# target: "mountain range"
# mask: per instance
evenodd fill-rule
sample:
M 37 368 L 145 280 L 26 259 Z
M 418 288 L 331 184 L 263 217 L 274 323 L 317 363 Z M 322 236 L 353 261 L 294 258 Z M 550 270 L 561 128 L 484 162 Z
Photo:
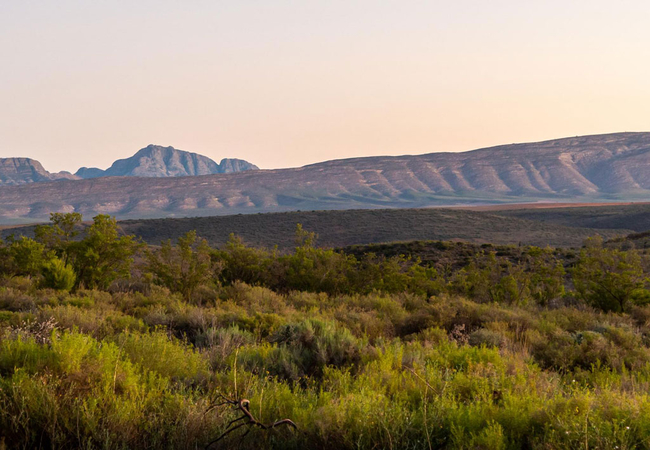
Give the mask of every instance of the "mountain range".
M 258 170 L 258 167 L 244 160 L 225 158 L 218 163 L 207 157 L 198 154 L 176 149 L 172 147 L 164 147 L 156 145 L 150 145 L 138 151 L 131 157 L 115 161 L 108 169 L 82 167 L 73 175 L 68 172 L 50 173 L 37 161 L 27 158 L 0 158 L 0 186 L 16 185 L 65 179 L 72 180 L 119 176 L 148 177 L 175 177 L 230 173 L 248 170 Z
M 231 159 L 225 158 L 218 164 L 210 158 L 194 153 L 187 152 L 170 147 L 165 147 L 154 145 L 150 145 L 138 151 L 133 157 L 115 161 L 107 170 L 83 167 L 78 170 L 74 175 L 84 179 L 115 176 L 162 177 L 175 177 L 230 173 L 248 170 L 258 170 L 258 167 L 246 161 L 239 159 Z
M 78 177 L 68 172 L 51 173 L 44 169 L 40 162 L 29 158 L 0 158 L 0 186 L 26 184 L 24 183 L 44 182 L 62 179 L 77 179 Z
M 490 203 L 550 201 L 633 201 L 650 199 L 650 133 L 617 133 L 560 139 L 535 143 L 506 145 L 458 153 L 433 153 L 421 155 L 368 157 L 329 161 L 297 168 L 270 170 L 247 170 L 235 173 L 156 178 L 143 176 L 107 177 L 84 180 L 64 180 L 0 187 L 0 221 L 44 220 L 53 211 L 78 211 L 86 215 L 108 213 L 122 218 L 215 215 L 249 212 L 325 209 L 414 207 Z M 141 170 L 124 170 L 131 175 L 151 173 L 139 164 Z

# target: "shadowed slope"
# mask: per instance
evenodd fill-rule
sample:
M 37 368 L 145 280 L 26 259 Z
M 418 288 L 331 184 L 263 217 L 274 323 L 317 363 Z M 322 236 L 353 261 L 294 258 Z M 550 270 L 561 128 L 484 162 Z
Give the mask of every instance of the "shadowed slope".
M 304 229 L 318 233 L 318 245 L 329 247 L 341 247 L 350 245 L 419 240 L 460 240 L 477 243 L 517 244 L 521 243 L 542 246 L 580 246 L 586 238 L 599 234 L 607 238 L 628 234 L 629 230 L 618 229 L 603 230 L 562 226 L 550 223 L 502 217 L 489 213 L 443 209 L 392 209 L 388 210 L 358 210 L 297 212 L 175 219 L 156 219 L 121 221 L 120 225 L 126 233 L 135 234 L 151 244 L 156 245 L 167 239 L 174 240 L 193 229 L 215 246 L 226 242 L 230 233 L 235 233 L 252 245 L 270 247 L 277 245 L 282 249 L 292 248 L 295 244 L 296 223 L 302 224 Z

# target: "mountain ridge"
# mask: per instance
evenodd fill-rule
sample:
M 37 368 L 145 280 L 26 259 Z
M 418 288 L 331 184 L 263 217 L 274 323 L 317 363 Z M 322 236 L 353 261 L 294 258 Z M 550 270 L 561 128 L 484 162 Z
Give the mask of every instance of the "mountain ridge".
M 74 174 L 82 178 L 93 178 L 113 176 L 167 177 L 193 176 L 235 172 L 246 170 L 260 170 L 257 166 L 240 159 L 223 158 L 220 163 L 200 154 L 180 150 L 170 146 L 166 147 L 152 144 L 139 150 L 131 157 L 117 160 L 107 169 L 103 171 L 101 169 L 82 167 Z
M 20 185 L 24 184 L 45 182 L 65 179 L 70 180 L 89 179 L 110 176 L 173 177 L 226 173 L 250 170 L 260 170 L 257 166 L 242 159 L 230 158 L 223 158 L 219 164 L 207 157 L 199 154 L 168 147 L 151 144 L 137 151 L 133 156 L 117 160 L 106 171 L 98 168 L 81 167 L 74 175 L 66 171 L 55 173 L 48 172 L 39 161 L 30 158 L 18 157 L 0 158 L 0 186 Z
M 4 187 L 0 189 L 0 221 L 17 218 L 42 219 L 51 211 L 78 211 L 85 214 L 108 213 L 122 218 L 218 215 L 238 213 L 322 209 L 387 208 L 540 201 L 629 201 L 650 199 L 650 133 L 616 133 L 493 147 L 458 153 L 439 153 L 386 157 L 382 156 L 329 161 L 296 168 L 172 178 L 111 177 L 86 180 Z
M 5 185 L 19 185 L 27 183 L 54 181 L 64 179 L 75 179 L 75 176 L 68 172 L 63 171 L 56 173 L 51 173 L 46 170 L 39 161 L 25 157 L 15 157 L 13 158 L 0 158 L 0 186 Z

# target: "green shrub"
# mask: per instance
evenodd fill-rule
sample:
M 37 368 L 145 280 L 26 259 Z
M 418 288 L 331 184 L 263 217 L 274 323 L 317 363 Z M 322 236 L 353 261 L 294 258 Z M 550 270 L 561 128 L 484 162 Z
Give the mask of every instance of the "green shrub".
M 476 346 L 480 346 L 495 347 L 499 348 L 505 346 L 507 342 L 507 338 L 500 333 L 496 331 L 484 329 L 480 329 L 470 333 L 468 341 L 469 345 Z
M 8 255 L 11 261 L 11 270 L 12 274 L 22 276 L 35 276 L 39 275 L 46 260 L 46 250 L 45 246 L 29 238 L 23 236 L 18 239 L 11 242 L 8 249 Z
M 55 258 L 45 262 L 42 269 L 43 277 L 43 285 L 48 288 L 65 291 L 70 291 L 74 286 L 76 282 L 76 276 L 74 270 L 70 265 L 66 265 L 63 261 L 57 258 Z
M 47 270 L 41 265 L 41 273 L 0 279 L 0 442 L 10 448 L 200 448 L 215 440 L 242 411 L 227 405 L 216 406 L 226 398 L 250 400 L 248 412 L 265 425 L 289 417 L 300 429 L 277 427 L 271 430 L 243 425 L 210 448 L 316 449 L 437 448 L 462 449 L 647 448 L 650 431 L 650 311 L 642 298 L 648 261 L 644 255 L 587 249 L 576 263 L 561 251 L 535 248 L 485 246 L 486 255 L 470 244 L 373 246 L 378 255 L 348 254 L 314 247 L 312 233 L 299 232 L 298 250 L 282 254 L 251 248 L 234 239 L 225 249 L 210 252 L 211 264 L 223 267 L 222 286 L 207 278 L 195 285 L 190 296 L 183 290 L 144 282 L 146 290 L 113 285 L 107 292 L 107 270 L 124 270 L 112 252 L 112 264 L 96 266 L 88 255 L 97 289 L 68 291 L 42 288 Z M 57 215 L 37 235 L 47 261 L 60 261 L 78 269 L 80 243 L 88 238 L 76 216 Z M 602 281 L 624 280 L 622 287 L 636 285 L 622 306 L 607 312 L 589 297 Z M 101 229 L 85 249 L 115 249 L 111 221 L 96 220 Z M 167 270 L 191 266 L 197 247 L 193 243 L 188 260 L 174 246 Z M 564 279 L 564 264 L 577 264 L 570 274 L 585 281 L 583 294 L 572 289 L 572 279 Z M 424 263 L 411 256 L 424 248 L 433 252 Z M 2 248 L 0 264 L 5 271 L 8 249 Z M 145 280 L 137 268 L 135 280 Z
M 592 239 L 587 244 L 586 248 L 582 250 L 578 263 L 572 272 L 572 276 L 578 296 L 593 306 L 604 311 L 624 312 L 631 304 L 647 304 L 650 300 L 650 295 L 646 289 L 648 278 L 644 272 L 641 258 L 637 252 L 603 248 L 602 239 Z
M 131 361 L 143 368 L 154 372 L 162 376 L 177 379 L 191 379 L 197 381 L 203 380 L 208 374 L 207 360 L 188 345 L 183 343 L 161 331 L 156 331 L 149 333 L 128 333 L 118 336 L 117 343 Z
M 206 240 L 198 238 L 196 232 L 192 231 L 179 238 L 176 246 L 172 246 L 170 241 L 164 242 L 159 250 L 147 253 L 148 262 L 147 269 L 153 276 L 155 282 L 164 286 L 174 292 L 180 293 L 186 300 L 190 299 L 198 288 L 208 285 L 218 273 L 217 265 L 211 260 L 209 247 Z

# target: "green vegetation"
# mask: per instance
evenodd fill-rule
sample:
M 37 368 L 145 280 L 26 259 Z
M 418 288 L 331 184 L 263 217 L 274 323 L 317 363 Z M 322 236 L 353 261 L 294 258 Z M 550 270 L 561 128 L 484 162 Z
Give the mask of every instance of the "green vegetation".
M 599 234 L 606 238 L 629 234 L 637 227 L 637 221 L 646 225 L 648 214 L 628 217 L 623 214 L 615 227 L 603 222 L 603 227 L 580 225 L 567 221 L 556 223 L 544 216 L 534 216 L 535 220 L 529 220 L 500 216 L 511 211 L 480 212 L 448 209 L 429 208 L 425 209 L 386 209 L 364 210 L 310 211 L 169 219 L 126 220 L 119 223 L 127 233 L 136 235 L 149 244 L 156 245 L 167 239 L 175 240 L 193 229 L 213 246 L 221 246 L 227 242 L 231 233 L 236 234 L 252 245 L 266 247 L 278 246 L 282 251 L 294 248 L 294 234 L 297 223 L 303 224 L 304 229 L 318 233 L 320 245 L 334 248 L 360 244 L 421 240 L 462 240 L 475 243 L 512 244 L 523 244 L 541 246 L 578 247 L 589 237 Z M 599 213 L 593 208 L 588 208 L 592 215 Z M 554 217 L 550 209 L 548 217 Z M 650 223 L 644 230 L 650 229 Z
M 151 251 L 147 252 L 148 263 L 147 268 L 156 283 L 167 287 L 172 292 L 181 293 L 186 300 L 190 300 L 196 289 L 203 285 L 210 285 L 215 281 L 214 277 L 216 269 L 210 257 L 210 248 L 205 240 L 196 237 L 196 232 L 192 231 L 179 238 L 176 247 L 172 246 L 171 241 L 166 241 L 158 251 Z
M 293 251 L 249 247 L 236 235 L 219 248 L 211 248 L 193 232 L 157 248 L 147 248 L 121 233 L 113 219 L 99 215 L 89 227 L 81 227 L 81 216 L 57 215 L 32 238 L 9 239 L 0 248 L 0 443 L 8 448 L 209 448 L 473 449 L 650 448 L 650 327 L 649 262 L 646 252 L 604 246 L 601 239 L 590 239 L 580 251 L 521 246 L 503 247 L 443 242 L 360 247 L 339 251 L 316 247 L 316 235 L 298 227 Z M 283 426 L 265 429 L 246 419 L 229 424 L 243 415 L 241 406 L 261 425 L 291 418 L 298 428 Z
M 578 207 L 527 209 L 518 209 L 494 211 L 498 215 L 507 217 L 537 221 L 542 221 L 560 226 L 602 229 L 628 229 L 638 232 L 644 232 L 650 230 L 650 206 L 647 202 L 625 205 L 582 206 Z

